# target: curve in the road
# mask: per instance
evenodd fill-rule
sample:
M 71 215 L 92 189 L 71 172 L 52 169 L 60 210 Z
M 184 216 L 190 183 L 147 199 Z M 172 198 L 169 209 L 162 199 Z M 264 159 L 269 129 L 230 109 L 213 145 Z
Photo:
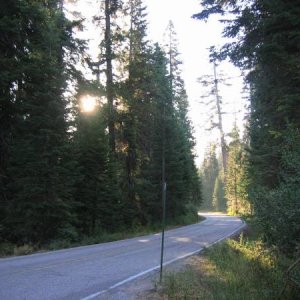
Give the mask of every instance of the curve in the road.
M 159 268 L 160 254 L 161 234 L 155 234 L 121 241 L 62 250 L 19 257 L 0 259 L 0 300 L 15 300 L 24 299 L 33 300 L 82 299 L 87 300 L 95 298 L 103 293 L 151 272 Z M 166 265 L 199 252 L 204 248 L 216 243 L 234 234 L 245 225 L 240 219 L 223 215 L 205 214 L 206 220 L 200 223 L 167 231 L 165 235 L 165 251 L 164 260 Z

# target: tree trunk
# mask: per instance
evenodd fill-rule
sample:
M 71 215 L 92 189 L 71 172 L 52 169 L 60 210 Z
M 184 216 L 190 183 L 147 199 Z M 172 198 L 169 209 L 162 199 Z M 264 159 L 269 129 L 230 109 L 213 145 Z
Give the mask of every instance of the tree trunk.
M 114 116 L 114 106 L 113 102 L 114 98 L 113 89 L 113 84 L 112 61 L 112 51 L 111 28 L 111 22 L 110 18 L 111 12 L 111 0 L 105 0 L 105 48 L 106 70 L 106 78 L 107 76 L 106 85 L 107 94 L 108 112 L 108 122 L 109 140 L 109 144 L 111 152 L 115 154 L 115 137 Z
M 222 162 L 224 174 L 226 172 L 227 164 L 227 153 L 226 146 L 225 137 L 223 129 L 222 116 L 221 108 L 220 97 L 218 91 L 218 82 L 216 68 L 216 64 L 214 61 L 214 80 L 215 90 L 216 102 L 218 117 L 218 126 L 220 134 L 221 147 L 222 157 Z

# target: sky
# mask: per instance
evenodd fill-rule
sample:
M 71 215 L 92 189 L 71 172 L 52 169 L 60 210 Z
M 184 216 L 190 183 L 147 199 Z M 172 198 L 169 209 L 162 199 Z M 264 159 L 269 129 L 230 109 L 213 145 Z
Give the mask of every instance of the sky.
M 220 46 L 229 40 L 222 38 L 222 24 L 218 21 L 218 17 L 210 18 L 208 22 L 203 22 L 198 20 L 192 19 L 192 15 L 201 11 L 200 0 L 144 0 L 144 3 L 147 7 L 148 31 L 149 39 L 155 42 L 162 43 L 164 34 L 169 20 L 172 20 L 177 34 L 179 45 L 179 51 L 181 54 L 183 77 L 188 96 L 190 107 L 189 115 L 194 128 L 194 134 L 196 141 L 196 165 L 200 166 L 203 160 L 205 150 L 210 142 L 214 141 L 218 141 L 218 133 L 216 130 L 212 132 L 207 131 L 209 109 L 204 105 L 200 103 L 201 97 L 205 92 L 196 79 L 203 75 L 213 75 L 213 67 L 209 62 L 209 53 L 208 48 L 211 46 Z M 245 112 L 245 101 L 242 96 L 243 83 L 238 69 L 234 67 L 228 62 L 222 62 L 218 67 L 217 74 L 221 71 L 228 77 L 232 78 L 227 82 L 233 85 L 229 87 L 220 86 L 219 92 L 223 99 L 224 106 L 223 110 L 231 114 L 223 114 L 223 122 L 225 133 L 229 133 L 236 117 L 237 123 L 242 129 L 242 125 Z M 80 0 L 77 8 L 87 20 L 91 20 L 93 15 L 98 12 L 98 1 L 92 0 Z M 98 29 L 90 25 L 88 28 L 88 32 L 84 32 L 82 37 L 89 38 L 91 47 L 96 47 L 98 43 L 96 38 Z M 233 114 L 234 111 L 239 113 Z
M 190 107 L 190 115 L 195 131 L 197 157 L 196 162 L 198 167 L 202 163 L 205 150 L 209 142 L 218 140 L 218 132 L 208 132 L 207 127 L 208 112 L 206 106 L 201 103 L 201 97 L 205 92 L 202 86 L 197 82 L 197 78 L 203 75 L 213 75 L 213 67 L 209 62 L 209 53 L 208 48 L 211 46 L 220 46 L 229 40 L 222 38 L 223 25 L 218 21 L 218 17 L 210 18 L 208 22 L 192 19 L 192 15 L 201 11 L 200 1 L 196 0 L 187 0 L 183 1 L 175 0 L 145 0 L 148 9 L 149 31 L 149 35 L 152 40 L 162 42 L 162 37 L 169 20 L 172 20 L 178 37 L 179 45 L 179 49 L 183 63 L 183 76 L 188 95 Z M 218 74 L 221 70 L 229 79 L 230 87 L 220 86 L 220 93 L 223 99 L 224 107 L 224 111 L 231 114 L 223 114 L 224 129 L 226 133 L 230 132 L 236 116 L 238 126 L 242 127 L 245 112 L 245 101 L 242 96 L 243 82 L 240 71 L 228 62 L 222 62 L 217 70 Z

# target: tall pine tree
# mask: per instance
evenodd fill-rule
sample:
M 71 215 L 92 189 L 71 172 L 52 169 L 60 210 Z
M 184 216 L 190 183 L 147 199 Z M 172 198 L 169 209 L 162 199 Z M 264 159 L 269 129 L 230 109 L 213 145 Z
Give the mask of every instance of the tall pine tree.
M 5 188 L 6 196 L 9 200 L 6 206 L 5 233 L 8 238 L 19 243 L 28 242 L 43 242 L 54 237 L 64 228 L 70 225 L 72 217 L 70 187 L 62 177 L 66 172 L 64 165 L 64 146 L 67 138 L 66 109 L 66 101 L 63 95 L 66 88 L 66 82 L 69 75 L 70 65 L 63 59 L 67 55 L 71 58 L 75 48 L 74 40 L 72 38 L 72 24 L 65 19 L 60 1 L 52 1 L 45 3 L 38 1 L 9 1 L 1 6 L 1 24 L 6 27 L 2 35 L 8 48 L 4 53 L 4 59 L 7 63 L 2 70 L 6 74 L 3 90 L 3 100 L 6 105 L 5 117 L 9 120 L 14 120 L 12 127 L 7 121 L 5 127 L 10 128 L 10 132 L 6 131 L 6 148 L 9 152 L 6 169 L 7 184 Z M 12 26 L 8 29 L 6 23 L 7 19 Z M 20 71 L 10 73 L 15 68 Z M 9 32 L 14 33 L 10 39 Z
M 236 123 L 230 134 L 231 139 L 232 139 L 229 145 L 228 158 L 228 167 L 225 175 L 226 177 L 225 189 L 227 201 L 228 214 L 250 214 L 250 207 L 247 190 L 248 186 L 247 172 L 248 168 L 246 151 L 245 150 L 245 146 L 241 140 L 239 134 L 238 129 Z
M 288 140 L 294 140 L 294 144 L 298 144 L 299 116 L 300 111 L 299 100 L 300 96 L 299 67 L 299 20 L 300 2 L 294 0 L 282 1 L 284 0 L 220 1 L 205 0 L 201 2 L 204 9 L 193 17 L 200 19 L 206 19 L 212 14 L 218 13 L 222 14 L 231 13 L 231 20 L 227 22 L 224 32 L 225 37 L 236 38 L 236 42 L 228 43 L 221 49 L 220 57 L 229 57 L 235 65 L 248 72 L 247 80 L 251 87 L 250 149 L 249 164 L 250 189 L 249 191 L 250 199 L 254 207 L 254 212 L 261 225 L 265 238 L 291 252 L 299 241 L 299 214 L 295 214 L 290 210 L 299 211 L 299 186 L 294 180 L 297 173 L 296 169 L 286 162 L 287 156 L 296 160 L 299 155 L 299 151 L 290 146 L 288 151 L 286 148 Z M 277 227 L 279 217 L 281 221 Z

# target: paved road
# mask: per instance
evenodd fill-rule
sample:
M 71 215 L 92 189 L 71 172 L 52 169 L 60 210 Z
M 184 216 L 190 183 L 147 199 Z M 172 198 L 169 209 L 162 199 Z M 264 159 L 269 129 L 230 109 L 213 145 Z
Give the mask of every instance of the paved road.
M 0 300 L 31 300 L 64 299 L 68 300 L 95 299 L 106 290 L 119 286 L 137 277 L 150 272 L 158 268 L 160 260 L 160 250 L 161 234 L 155 234 L 126 240 L 102 244 L 24 256 L 0 259 Z M 242 222 L 239 218 L 220 215 L 213 215 L 207 214 L 204 222 L 167 231 L 165 235 L 165 262 L 169 263 L 197 252 L 203 248 L 230 235 L 243 226 Z

